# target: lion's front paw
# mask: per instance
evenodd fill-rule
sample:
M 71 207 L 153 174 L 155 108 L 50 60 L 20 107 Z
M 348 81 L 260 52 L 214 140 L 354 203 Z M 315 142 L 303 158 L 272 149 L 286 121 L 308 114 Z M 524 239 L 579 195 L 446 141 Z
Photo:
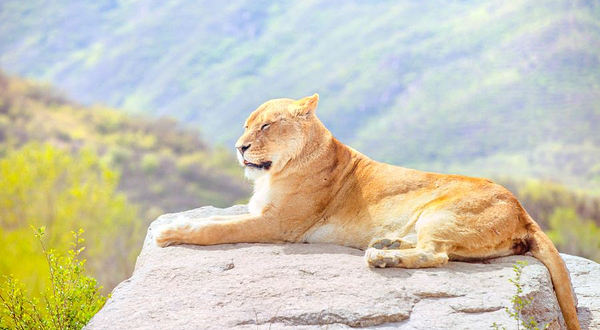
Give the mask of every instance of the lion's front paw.
M 171 245 L 184 243 L 183 239 L 188 231 L 189 233 L 190 225 L 188 221 L 177 219 L 170 223 L 160 225 L 153 229 L 154 240 L 157 246 L 162 247 L 166 247 Z
M 172 234 L 172 230 L 169 225 L 160 225 L 153 230 L 155 244 L 160 247 L 166 247 L 172 244 L 173 244 Z

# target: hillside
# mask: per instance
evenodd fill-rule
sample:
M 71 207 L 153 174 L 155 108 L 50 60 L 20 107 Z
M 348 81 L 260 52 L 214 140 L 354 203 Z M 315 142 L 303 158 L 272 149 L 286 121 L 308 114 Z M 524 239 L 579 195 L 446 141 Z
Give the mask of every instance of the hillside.
M 84 104 L 101 102 L 133 112 L 172 116 L 199 127 L 207 140 L 231 144 L 240 132 L 244 117 L 263 101 L 276 97 L 300 97 L 317 92 L 321 94 L 320 116 L 337 137 L 374 158 L 421 169 L 490 176 L 537 177 L 600 193 L 600 48 L 600 14 L 598 2 L 557 0 L 508 2 L 499 0 L 447 2 L 382 1 L 366 3 L 355 1 L 233 1 L 224 6 L 211 1 L 176 0 L 172 1 L 32 1 L 6 0 L 0 6 L 0 63 L 10 72 L 52 82 Z
M 46 259 L 30 227 L 46 227 L 45 245 L 64 253 L 71 242 L 70 232 L 84 228 L 86 268 L 108 292 L 117 284 L 130 276 L 146 226 L 160 214 L 190 209 L 205 205 L 229 205 L 243 201 L 250 195 L 250 185 L 244 181 L 241 169 L 230 153 L 221 148 L 209 147 L 194 130 L 185 128 L 172 119 L 152 119 L 139 115 L 133 116 L 100 106 L 86 107 L 69 100 L 49 86 L 5 75 L 0 70 L 0 256 L 0 275 L 15 274 L 29 290 L 40 291 L 47 283 Z
M 198 135 L 196 131 L 182 127 L 170 119 L 152 119 L 141 116 L 130 116 L 122 112 L 99 106 L 87 107 L 73 103 L 48 86 L 8 76 L 0 72 L 0 157 L 10 148 L 17 148 L 31 141 L 44 142 L 74 152 L 83 148 L 99 154 L 103 162 L 120 173 L 119 190 L 125 193 L 130 201 L 140 206 L 142 221 L 146 224 L 160 214 L 184 210 L 206 205 L 230 205 L 246 199 L 250 192 L 250 185 L 244 181 L 242 172 L 233 157 L 221 148 L 210 148 Z

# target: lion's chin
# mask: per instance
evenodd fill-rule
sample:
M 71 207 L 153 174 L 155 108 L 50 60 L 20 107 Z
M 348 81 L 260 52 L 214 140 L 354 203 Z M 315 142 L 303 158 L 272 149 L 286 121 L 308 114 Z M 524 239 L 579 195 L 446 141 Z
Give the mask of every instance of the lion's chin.
M 245 177 L 250 180 L 254 181 L 268 174 L 267 170 L 250 167 L 246 166 L 245 169 Z

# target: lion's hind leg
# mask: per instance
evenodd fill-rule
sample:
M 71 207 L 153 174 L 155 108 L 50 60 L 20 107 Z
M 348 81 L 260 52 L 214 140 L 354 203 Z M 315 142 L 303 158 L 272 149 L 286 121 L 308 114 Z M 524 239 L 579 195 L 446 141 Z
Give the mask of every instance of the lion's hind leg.
M 421 222 L 424 226 L 415 226 L 416 232 L 400 239 L 375 239 L 365 253 L 365 257 L 367 264 L 371 267 L 425 268 L 438 267 L 446 264 L 449 259 L 446 248 L 447 242 L 445 233 L 439 230 L 437 224 L 447 221 L 449 217 L 444 213 L 439 213 Z M 394 245 L 384 244 L 392 241 Z M 397 242 L 401 242 L 399 246 Z M 394 250 L 393 246 L 397 246 Z
M 511 213 L 510 205 L 501 204 L 486 208 L 483 212 L 474 213 L 464 212 L 458 215 L 448 210 L 438 210 L 427 212 L 423 212 L 415 224 L 417 238 L 416 247 L 408 249 L 377 249 L 383 245 L 374 243 L 366 252 L 365 257 L 369 266 L 378 267 L 424 268 L 441 266 L 447 263 L 449 259 L 456 260 L 483 260 L 495 257 L 526 252 L 527 247 L 519 237 L 524 237 L 525 233 L 522 226 Z

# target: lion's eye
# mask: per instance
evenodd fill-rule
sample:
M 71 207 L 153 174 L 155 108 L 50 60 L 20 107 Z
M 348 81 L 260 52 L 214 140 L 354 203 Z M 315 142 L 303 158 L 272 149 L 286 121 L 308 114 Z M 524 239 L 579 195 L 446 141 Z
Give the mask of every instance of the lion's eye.
M 264 130 L 270 126 L 270 124 L 266 124 L 262 125 L 260 130 L 262 130 L 260 131 Z

